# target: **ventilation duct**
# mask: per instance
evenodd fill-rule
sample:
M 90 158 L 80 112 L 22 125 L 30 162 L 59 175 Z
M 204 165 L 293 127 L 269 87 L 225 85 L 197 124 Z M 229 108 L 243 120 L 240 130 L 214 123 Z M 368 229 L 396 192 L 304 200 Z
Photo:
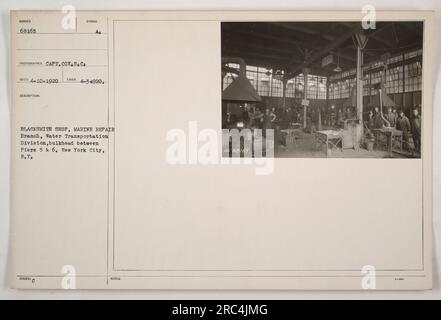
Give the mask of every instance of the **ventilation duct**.
M 222 58 L 222 65 L 229 63 L 234 63 L 239 64 L 240 67 L 238 76 L 222 93 L 222 100 L 226 102 L 247 103 L 254 103 L 261 102 L 262 100 L 246 76 L 246 66 L 244 60 L 241 58 Z

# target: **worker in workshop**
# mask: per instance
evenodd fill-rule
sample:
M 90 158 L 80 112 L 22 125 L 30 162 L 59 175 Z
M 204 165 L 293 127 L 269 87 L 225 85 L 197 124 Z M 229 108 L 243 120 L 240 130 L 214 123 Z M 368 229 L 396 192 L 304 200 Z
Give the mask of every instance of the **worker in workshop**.
M 337 112 L 337 125 L 339 126 L 343 126 L 344 118 L 343 113 L 341 108 L 339 108 Z
M 263 111 L 262 113 L 259 107 L 255 107 L 255 110 L 251 118 L 252 118 L 252 126 L 256 128 L 263 128 L 264 114 Z
M 389 121 L 390 127 L 395 127 L 396 125 L 397 116 L 396 113 L 394 113 L 391 107 L 389 109 L 388 107 L 388 112 L 385 114 L 385 118 Z
M 417 107 L 415 106 L 413 110 L 413 115 L 411 119 L 411 125 L 412 137 L 414 142 L 415 150 L 419 153 L 420 153 L 421 147 L 421 118 L 418 111 Z
M 282 128 L 284 128 L 285 129 L 290 127 L 291 123 L 293 123 L 294 117 L 294 111 L 291 109 L 293 108 L 289 106 L 285 111 L 282 117 Z
M 263 129 L 272 129 L 272 116 L 271 112 L 269 108 L 266 108 L 265 111 L 263 119 Z
M 315 133 L 317 131 L 318 117 L 318 112 L 314 109 L 313 108 L 310 112 L 310 118 L 311 122 L 310 129 L 310 133 Z
M 275 107 L 272 107 L 271 110 L 271 121 L 273 124 L 277 121 L 278 121 L 277 111 Z
M 230 128 L 230 127 L 232 124 L 233 117 L 231 113 L 232 112 L 227 111 L 223 116 L 223 126 L 226 128 Z
M 245 128 L 248 128 L 250 123 L 250 117 L 249 106 L 246 104 L 245 104 L 242 109 L 242 113 L 241 115 L 242 121 L 243 123 Z
M 294 117 L 293 121 L 294 123 L 298 123 L 301 121 L 299 120 L 301 116 L 300 109 L 298 107 L 294 109 Z
M 395 124 L 396 126 L 396 121 L 398 117 L 398 114 L 396 109 L 394 108 L 392 108 L 392 113 L 394 114 L 395 118 Z
M 373 126 L 374 128 L 381 129 L 383 126 L 383 121 L 382 116 L 380 112 L 378 107 L 375 107 L 374 109 Z
M 411 150 L 410 143 L 411 124 L 408 118 L 404 113 L 403 110 L 399 110 L 397 115 L 399 115 L 396 122 L 396 129 L 402 131 L 403 133 L 403 140 L 406 144 L 404 145 L 407 150 Z
M 329 118 L 330 126 L 335 126 L 336 124 L 336 114 L 335 107 L 336 106 L 332 105 L 330 110 L 329 111 Z
M 368 114 L 367 126 L 369 130 L 373 129 L 374 127 L 374 114 L 372 110 L 370 110 Z
M 353 117 L 352 111 L 350 107 L 349 106 L 346 110 L 345 117 L 344 115 L 345 120 L 348 119 L 352 119 Z
M 286 140 L 287 133 L 281 131 L 281 128 L 279 124 L 276 124 L 275 128 L 274 137 L 274 145 L 276 150 L 278 150 L 280 148 L 285 150 L 287 149 Z

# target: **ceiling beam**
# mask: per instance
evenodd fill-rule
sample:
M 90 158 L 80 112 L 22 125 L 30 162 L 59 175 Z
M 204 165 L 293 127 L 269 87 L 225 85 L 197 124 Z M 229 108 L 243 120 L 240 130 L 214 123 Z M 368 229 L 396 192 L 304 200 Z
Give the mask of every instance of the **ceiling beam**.
M 312 63 L 321 58 L 325 55 L 332 51 L 339 46 L 349 39 L 351 38 L 354 33 L 355 30 L 351 29 L 351 30 L 344 33 L 337 39 L 324 47 L 320 50 L 311 55 L 311 56 L 302 63 L 298 64 L 291 69 L 288 76 L 295 75 L 304 68 L 309 66 Z
M 252 36 L 276 42 L 283 43 L 284 43 L 297 46 L 310 48 L 315 49 L 320 49 L 320 46 L 311 46 L 310 44 L 303 42 L 305 41 L 296 40 L 285 37 L 276 36 L 268 34 L 245 31 L 236 31 L 235 34 L 241 34 L 247 36 L 247 37 Z
M 293 53 L 298 52 L 297 46 L 294 51 L 287 48 L 274 47 L 256 44 L 255 43 L 234 41 L 234 42 L 230 41 L 225 44 L 223 44 L 223 48 L 225 48 L 225 51 L 233 50 L 244 51 L 245 53 L 256 50 L 257 51 L 264 54 L 269 53 L 269 54 L 274 53 L 282 53 L 287 56 L 294 57 L 295 60 L 299 61 L 303 58 Z
M 421 22 L 414 22 L 414 23 L 417 27 L 415 28 L 411 27 L 410 23 L 404 22 L 400 23 L 397 23 L 398 26 L 404 28 L 415 36 L 422 38 L 423 33 L 421 27 L 422 26 Z
M 389 47 L 389 48 L 393 48 L 396 47 L 396 44 L 391 41 L 388 40 L 383 38 L 378 35 L 373 35 L 369 37 L 371 38 Z
M 251 52 L 245 52 L 241 50 L 232 50 L 225 52 L 228 54 L 223 54 L 223 56 L 238 56 L 245 59 L 248 56 L 250 56 L 262 58 L 272 60 L 287 61 L 287 58 L 281 57 L 282 56 L 268 54 L 249 51 Z
M 319 31 L 314 30 L 311 28 L 306 27 L 299 24 L 300 23 L 298 23 L 275 22 L 270 24 L 284 28 L 288 30 L 304 33 L 308 34 L 309 35 L 316 35 L 323 39 L 330 41 L 336 40 L 334 39 L 336 38 L 326 33 L 322 33 Z

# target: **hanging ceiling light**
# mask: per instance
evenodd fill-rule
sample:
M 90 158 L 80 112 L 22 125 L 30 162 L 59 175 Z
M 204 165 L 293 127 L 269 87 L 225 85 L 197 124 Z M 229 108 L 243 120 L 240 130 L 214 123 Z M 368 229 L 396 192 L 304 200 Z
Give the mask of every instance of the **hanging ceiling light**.
M 337 56 L 337 60 L 338 58 L 337 65 L 334 69 L 333 71 L 336 72 L 341 72 L 342 70 L 342 69 L 339 64 L 340 59 L 338 54 Z

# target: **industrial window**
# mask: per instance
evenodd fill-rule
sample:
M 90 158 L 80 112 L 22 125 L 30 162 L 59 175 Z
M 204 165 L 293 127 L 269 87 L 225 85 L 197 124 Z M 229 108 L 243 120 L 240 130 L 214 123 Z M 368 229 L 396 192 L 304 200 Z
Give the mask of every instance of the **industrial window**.
M 304 77 L 302 73 L 295 78 L 296 85 L 295 86 L 296 98 L 303 98 L 304 86 Z
M 376 95 L 378 91 L 379 90 L 375 88 L 379 86 L 375 86 L 380 84 L 382 80 L 383 73 L 382 71 L 378 71 L 376 72 L 371 73 L 371 84 L 372 88 L 371 89 L 371 93 L 372 95 Z
M 238 75 L 239 70 L 240 66 L 237 64 L 233 63 L 230 63 L 226 65 L 228 69 L 235 72 L 227 72 L 224 77 L 223 80 L 223 90 L 225 90 L 233 81 Z
M 258 72 L 258 78 L 259 78 L 257 91 L 260 96 L 270 96 L 271 94 L 271 82 L 272 76 L 271 78 L 272 73 L 272 69 L 262 68 L 263 67 L 258 67 L 257 74 Z
M 260 96 L 283 97 L 283 78 L 284 72 L 280 70 L 268 69 L 268 68 L 246 65 L 246 75 L 248 79 Z M 313 75 L 308 75 L 308 81 L 309 89 L 307 99 L 326 99 L 326 77 L 324 77 Z M 287 97 L 300 99 L 303 98 L 304 86 L 304 77 L 302 73 L 287 81 L 285 95 Z M 226 66 L 232 71 L 226 73 L 223 80 L 223 89 L 225 90 L 233 81 L 238 76 L 239 70 L 239 65 L 237 64 L 231 63 Z
M 287 81 L 286 90 L 286 97 L 291 98 L 295 98 L 295 79 L 292 79 Z
M 403 66 L 397 66 L 399 67 L 392 68 L 387 70 L 386 75 L 386 84 L 385 82 L 386 93 L 399 93 L 403 92 Z
M 258 94 L 261 96 L 270 96 L 271 88 L 271 81 L 270 77 L 265 76 L 261 76 L 263 77 L 259 79 L 259 83 Z
M 402 54 L 398 55 L 394 57 L 392 57 L 387 60 L 387 64 L 390 64 L 402 61 L 403 60 L 403 56 L 401 55 Z
M 283 85 L 282 81 L 278 80 L 273 77 L 272 80 L 272 85 L 271 96 L 274 97 L 282 97 L 283 95 Z
M 352 79 L 346 79 L 346 80 L 342 82 L 340 91 L 341 93 L 340 97 L 342 98 L 346 98 L 350 96 L 351 85 Z
M 370 74 L 365 73 L 364 75 L 364 79 L 363 94 L 365 96 L 369 96 L 371 93 L 371 87 L 370 78 Z
M 308 93 L 307 98 L 310 99 L 326 99 L 326 77 L 317 76 L 313 75 L 308 75 Z
M 420 91 L 422 86 L 421 65 L 419 61 L 413 62 L 409 61 L 407 64 L 390 68 L 386 71 L 384 86 L 388 94 L 407 92 Z M 246 65 L 246 75 L 252 85 L 261 96 L 283 97 L 283 71 L 278 71 L 268 68 Z M 330 76 L 329 99 L 341 99 L 349 97 L 352 89 L 356 83 L 355 75 L 357 70 L 353 69 Z M 365 96 L 377 94 L 377 89 L 372 87 L 381 82 L 383 78 L 383 70 L 378 70 L 378 68 L 383 66 L 382 61 L 377 61 L 363 67 L 364 77 L 364 86 L 363 93 Z M 312 75 L 308 75 L 308 99 L 326 99 L 326 77 Z M 286 97 L 300 99 L 304 97 L 304 74 L 300 74 L 289 80 L 286 85 Z M 392 57 L 387 60 L 388 64 L 406 63 L 406 60 L 414 59 L 422 54 L 422 50 L 416 50 L 414 51 Z M 239 71 L 239 65 L 231 63 L 226 66 L 232 70 L 225 74 L 223 81 L 223 89 L 227 88 L 237 76 Z M 376 68 L 378 71 L 371 72 Z
M 417 50 L 413 51 L 412 51 L 404 54 L 404 58 L 406 59 L 410 59 L 415 57 L 418 56 L 422 55 L 422 49 Z
M 310 75 L 308 75 L 308 82 L 307 99 L 316 99 L 317 97 L 317 82 L 315 77 Z
M 227 73 L 224 78 L 223 81 L 223 89 L 225 90 L 233 81 L 237 76 L 236 74 L 232 73 Z
M 333 99 L 340 99 L 341 97 L 341 89 L 342 83 L 340 82 L 335 82 L 337 83 L 333 83 L 331 89 L 332 87 L 332 95 Z
M 337 96 L 336 89 L 337 85 L 336 83 L 333 83 L 329 84 L 329 99 L 338 99 Z
M 417 62 L 406 65 L 404 70 L 405 76 L 405 91 L 408 92 L 417 91 L 421 90 L 422 84 L 421 73 L 422 75 L 421 64 L 419 61 Z
M 335 83 L 330 83 L 329 85 L 329 89 L 328 93 L 329 95 L 329 99 L 336 99 L 335 96 Z
M 254 89 L 258 90 L 258 73 L 254 71 L 249 71 L 247 66 L 247 68 L 246 75 L 248 79 L 254 88 Z
M 356 84 L 356 82 L 355 78 L 350 78 L 352 79 L 346 79 L 344 80 L 331 83 L 329 87 L 329 99 L 338 99 L 347 98 L 350 96 L 352 88 L 354 88 Z
M 333 94 L 331 95 L 332 99 L 339 99 L 341 98 L 341 94 L 342 84 L 339 80 L 339 82 L 332 83 L 330 86 L 330 92 Z
M 409 63 L 400 66 L 391 67 L 387 70 L 385 78 L 382 71 L 383 64 L 381 61 L 377 61 L 363 67 L 364 79 L 364 95 L 373 95 L 377 94 L 377 89 L 373 88 L 374 86 L 382 81 L 384 76 L 385 81 L 384 85 L 387 93 L 400 93 L 405 92 L 420 91 L 422 87 L 421 68 L 421 62 L 417 61 L 415 62 L 405 61 L 411 59 L 415 60 L 416 57 L 421 56 L 423 50 L 417 50 L 392 57 L 388 59 L 388 64 Z M 350 77 L 357 72 L 353 68 L 352 70 L 339 73 L 330 77 L 331 83 L 329 90 L 329 99 L 336 99 L 343 98 L 348 94 L 344 79 L 350 78 L 349 88 L 355 84 L 355 77 Z M 379 70 L 373 72 L 374 69 Z

